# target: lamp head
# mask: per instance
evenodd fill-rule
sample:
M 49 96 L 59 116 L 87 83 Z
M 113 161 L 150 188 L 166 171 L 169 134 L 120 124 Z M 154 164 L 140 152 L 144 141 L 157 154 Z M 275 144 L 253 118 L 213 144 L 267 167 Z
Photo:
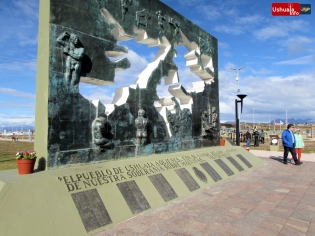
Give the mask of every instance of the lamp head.
M 243 103 L 243 99 L 248 95 L 242 94 L 237 94 L 237 97 L 240 98 L 241 102 L 241 112 L 242 114 Z
M 239 94 L 236 96 L 242 100 L 248 95 L 243 94 Z

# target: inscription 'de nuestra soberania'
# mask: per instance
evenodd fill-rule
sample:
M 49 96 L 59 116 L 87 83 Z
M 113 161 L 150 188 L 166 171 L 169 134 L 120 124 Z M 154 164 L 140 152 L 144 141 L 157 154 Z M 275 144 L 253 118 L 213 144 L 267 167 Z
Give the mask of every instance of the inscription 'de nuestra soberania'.
M 165 160 L 150 161 L 145 163 L 139 164 L 132 164 L 119 167 L 109 168 L 101 170 L 87 172 L 64 176 L 59 176 L 58 180 L 66 185 L 68 192 L 96 187 L 97 186 L 129 180 L 137 177 L 159 173 L 169 170 L 174 169 L 182 168 L 197 163 L 202 163 L 207 161 L 202 158 L 212 159 L 216 159 L 228 156 L 231 152 L 238 151 L 234 148 L 229 148 L 231 149 L 220 150 L 209 152 L 202 152 L 197 154 L 178 157 L 163 159 Z
M 142 176 L 159 173 L 168 170 L 180 168 L 197 163 L 205 162 L 205 160 L 201 158 L 209 156 L 208 152 L 203 153 L 187 156 L 177 157 L 165 159 L 163 160 L 153 161 L 141 164 L 136 164 L 126 165 L 122 167 L 118 167 L 110 168 L 102 170 L 86 172 L 73 175 L 58 177 L 58 180 L 62 182 L 67 186 L 68 192 L 95 187 L 101 185 L 117 182 L 123 181 Z

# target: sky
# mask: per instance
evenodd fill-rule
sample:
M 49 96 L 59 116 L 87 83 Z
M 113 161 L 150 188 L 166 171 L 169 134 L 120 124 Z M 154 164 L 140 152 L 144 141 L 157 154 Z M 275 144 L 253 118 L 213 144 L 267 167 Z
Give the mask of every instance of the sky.
M 241 94 L 246 94 L 240 122 L 253 123 L 266 123 L 275 119 L 311 119 L 315 121 L 315 101 L 314 97 L 315 75 L 315 6 L 314 0 L 306 0 L 299 3 L 312 4 L 313 13 L 309 15 L 291 16 L 271 16 L 271 5 L 273 1 L 265 0 L 161 0 L 166 4 L 218 39 L 219 49 L 219 84 L 220 118 L 221 122 L 235 121 L 235 102 L 238 88 Z M 38 29 L 38 20 L 39 0 L 0 0 L 0 100 L 0 128 L 13 125 L 34 125 L 35 115 L 36 87 L 36 72 Z M 100 100 L 105 104 L 111 103 L 115 93 L 115 89 L 135 83 L 137 76 L 151 62 L 158 50 L 155 46 L 150 48 L 145 45 L 137 44 L 133 40 L 117 43 L 129 48 L 128 57 L 132 66 L 129 70 L 116 73 L 115 84 L 108 86 L 98 86 L 80 83 L 80 93 L 89 100 Z M 179 68 L 178 74 L 181 84 L 188 90 L 192 88 L 192 82 L 200 81 L 200 78 L 193 74 L 185 65 L 184 54 L 188 51 L 184 46 L 177 47 L 178 55 L 174 60 Z M 158 88 L 158 93 L 160 97 L 170 96 L 167 91 L 167 87 L 162 83 Z M 239 82 L 236 81 L 236 71 L 229 68 L 243 68 L 239 73 Z

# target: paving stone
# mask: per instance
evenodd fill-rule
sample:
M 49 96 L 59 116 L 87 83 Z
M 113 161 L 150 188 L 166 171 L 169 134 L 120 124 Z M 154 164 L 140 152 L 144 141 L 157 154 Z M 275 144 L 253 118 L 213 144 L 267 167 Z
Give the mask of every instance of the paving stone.
M 306 234 L 307 235 L 315 235 L 315 223 L 311 223 Z
M 279 233 L 283 227 L 283 224 L 273 222 L 268 219 L 267 219 L 260 223 L 259 228 L 264 228 L 272 231 L 276 233 Z
M 299 204 L 294 210 L 294 211 L 291 216 L 297 219 L 309 222 L 311 222 L 313 218 L 315 213 L 315 207 L 308 205 L 303 204 Z
M 315 157 L 313 162 L 304 161 L 303 168 L 298 168 L 293 165 L 285 165 L 270 158 L 261 158 L 267 163 L 260 167 L 242 174 L 242 175 L 220 183 L 198 192 L 186 198 L 177 200 L 165 206 L 153 211 L 139 215 L 127 221 L 123 222 L 94 235 L 97 236 L 131 236 L 135 235 L 140 236 L 210 236 L 240 236 L 252 235 L 256 236 L 265 235 L 293 236 L 300 235 L 315 235 L 315 172 Z
M 293 228 L 303 233 L 306 233 L 310 225 L 311 224 L 307 221 L 304 221 L 299 219 L 293 218 L 295 217 L 290 217 L 286 223 L 286 227 L 288 224 L 288 226 Z
M 261 236 L 272 235 L 276 235 L 279 233 L 276 231 L 274 231 L 270 229 L 264 228 L 259 226 L 259 227 L 256 228 L 251 234 L 251 236 Z
M 315 194 L 311 194 L 305 193 L 305 195 L 301 198 L 300 203 L 303 204 L 310 205 L 315 207 Z

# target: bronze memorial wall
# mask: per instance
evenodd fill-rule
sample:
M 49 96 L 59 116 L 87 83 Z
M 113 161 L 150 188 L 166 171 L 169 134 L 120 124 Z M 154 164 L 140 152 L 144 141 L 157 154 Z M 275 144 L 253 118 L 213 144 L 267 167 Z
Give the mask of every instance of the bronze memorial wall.
M 218 44 L 215 38 L 158 0 L 40 0 L 37 83 L 36 96 L 36 128 L 35 147 L 38 163 L 37 171 L 28 175 L 19 175 L 16 169 L 0 172 L 0 235 L 14 236 L 19 235 L 91 235 L 136 216 L 153 210 L 246 172 L 263 164 L 262 160 L 243 148 L 227 142 L 225 147 L 219 146 Z M 102 87 L 115 82 L 115 71 L 126 70 L 133 66 L 125 56 L 129 50 L 118 43 L 125 40 L 131 40 L 158 49 L 155 59 L 127 86 L 117 89 L 111 104 L 104 104 L 98 100 L 90 101 L 80 93 L 80 83 L 89 83 Z M 180 45 L 188 49 L 184 57 L 187 65 L 200 79 L 192 91 L 187 91 L 179 81 L 178 68 L 173 59 Z M 157 87 L 163 79 L 168 86 L 169 97 L 158 97 Z
M 100 161 L 162 153 L 175 152 L 219 145 L 219 100 L 218 77 L 218 40 L 160 1 L 134 0 L 95 0 L 89 1 L 51 0 L 43 4 L 45 13 L 40 13 L 36 114 L 36 132 L 35 149 L 47 169 L 52 169 L 86 163 L 96 163 Z M 119 41 L 132 40 L 136 43 L 159 48 L 156 56 L 138 76 L 133 79 L 128 78 L 130 85 L 116 90 L 111 104 L 104 104 L 98 100 L 91 101 L 82 96 L 79 90 L 79 83 L 87 83 L 99 86 L 115 83 L 115 72 L 119 70 L 127 70 L 133 66 L 125 56 L 128 52 L 128 48 L 119 45 Z M 181 85 L 177 66 L 173 59 L 177 53 L 176 48 L 181 46 L 187 49 L 183 59 L 192 72 L 200 77 L 200 82 L 194 83 L 194 88 L 189 92 Z M 156 87 L 163 81 L 168 87 L 169 96 L 159 98 Z

